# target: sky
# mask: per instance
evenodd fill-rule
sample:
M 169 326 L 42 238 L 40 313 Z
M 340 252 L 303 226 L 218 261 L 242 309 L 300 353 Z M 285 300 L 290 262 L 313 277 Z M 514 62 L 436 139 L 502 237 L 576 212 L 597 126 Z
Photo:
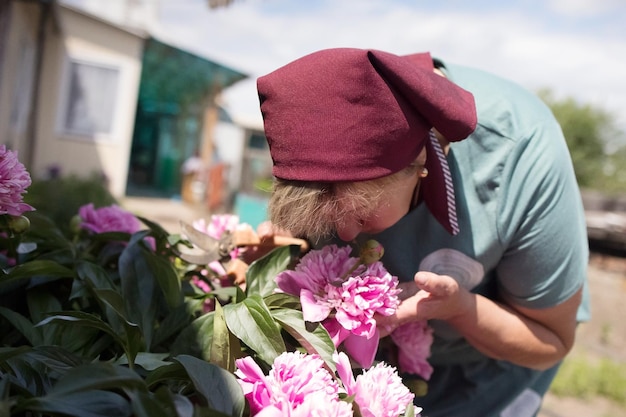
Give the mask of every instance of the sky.
M 247 74 L 249 78 L 230 87 L 224 92 L 224 107 L 237 119 L 255 124 L 261 121 L 256 92 L 256 79 L 304 55 L 324 48 L 351 47 L 378 49 L 398 54 L 404 54 L 427 51 L 444 61 L 481 68 L 515 81 L 533 91 L 548 87 L 557 98 L 573 98 L 582 104 L 596 106 L 614 115 L 619 129 L 626 130 L 626 0 L 474 0 L 235 0 L 229 7 L 210 9 L 206 0 L 149 0 L 158 3 L 159 25 L 153 30 L 156 37 L 171 44 Z

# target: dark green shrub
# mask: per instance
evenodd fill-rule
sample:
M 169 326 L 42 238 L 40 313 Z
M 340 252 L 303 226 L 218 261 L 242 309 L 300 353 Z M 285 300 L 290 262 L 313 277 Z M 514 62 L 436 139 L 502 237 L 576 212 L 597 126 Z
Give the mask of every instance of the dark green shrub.
M 108 206 L 117 202 L 107 188 L 106 181 L 100 174 L 95 173 L 85 179 L 74 175 L 43 180 L 34 180 L 24 197 L 24 201 L 37 209 L 37 211 L 49 217 L 59 228 L 64 235 L 68 236 L 72 217 L 78 213 L 78 208 L 92 202 L 96 207 Z

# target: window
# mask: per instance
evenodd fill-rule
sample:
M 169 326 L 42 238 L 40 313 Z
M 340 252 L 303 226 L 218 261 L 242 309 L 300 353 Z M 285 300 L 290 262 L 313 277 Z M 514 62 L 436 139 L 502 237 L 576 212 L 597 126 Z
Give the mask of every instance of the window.
M 19 73 L 17 76 L 17 86 L 13 93 L 13 99 L 10 117 L 10 126 L 13 132 L 21 134 L 25 133 L 31 105 L 31 101 L 33 82 L 35 50 L 32 42 L 23 39 L 20 46 Z
M 264 150 L 268 148 L 267 142 L 265 137 L 263 133 L 261 132 L 252 132 L 250 133 L 249 142 L 249 148 L 254 149 L 259 149 Z
M 91 63 L 70 61 L 69 84 L 65 112 L 62 127 L 68 133 L 85 135 L 106 134 L 112 133 L 114 118 L 114 112 L 117 95 L 117 88 L 119 80 L 119 69 Z

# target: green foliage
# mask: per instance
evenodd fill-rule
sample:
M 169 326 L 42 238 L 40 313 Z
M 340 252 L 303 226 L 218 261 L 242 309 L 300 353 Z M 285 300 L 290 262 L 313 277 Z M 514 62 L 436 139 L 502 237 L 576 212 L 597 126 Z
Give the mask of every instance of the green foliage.
M 281 247 L 250 265 L 247 275 L 247 288 L 213 286 L 214 291 L 204 293 L 192 283 L 192 277 L 201 277 L 201 266 L 186 263 L 179 258 L 178 243 L 187 243 L 178 236 L 171 236 L 157 224 L 142 218 L 145 229 L 134 234 L 116 233 L 89 234 L 84 231 L 63 232 L 55 222 L 39 210 L 27 214 L 31 227 L 22 234 L 6 233 L 0 239 L 4 254 L 0 261 L 0 415 L 23 416 L 70 416 L 93 417 L 126 416 L 149 417 L 242 416 L 247 412 L 243 393 L 233 373 L 235 359 L 249 354 L 268 367 L 276 356 L 285 351 L 297 349 L 319 354 L 333 368 L 332 354 L 335 348 L 327 332 L 320 326 L 304 323 L 297 298 L 284 294 L 273 294 L 275 274 L 293 264 L 299 254 L 298 247 Z M 204 307 L 208 300 L 215 302 L 215 309 L 207 312 Z
M 86 179 L 74 175 L 46 180 L 39 180 L 35 179 L 24 196 L 24 201 L 34 207 L 40 212 L 46 214 L 65 236 L 70 236 L 70 223 L 72 218 L 78 211 L 79 207 L 92 202 L 97 208 L 117 203 L 116 199 L 109 192 L 104 178 L 100 175 L 95 173 Z
M 607 194 L 614 196 L 623 196 L 626 189 L 626 146 L 623 146 L 608 155 L 606 166 L 605 166 L 603 171 L 608 178 L 608 179 L 600 189 Z
M 588 104 L 582 104 L 571 98 L 560 100 L 555 99 L 549 90 L 543 90 L 538 94 L 550 108 L 561 126 L 571 155 L 578 183 L 581 188 L 593 189 L 609 193 L 622 192 L 626 187 L 626 135 L 616 127 L 615 118 L 609 113 L 601 108 L 592 106 Z
M 595 360 L 583 355 L 572 355 L 565 360 L 551 386 L 551 392 L 560 396 L 567 396 L 586 399 L 601 396 L 622 405 L 626 405 L 626 365 L 606 358 Z

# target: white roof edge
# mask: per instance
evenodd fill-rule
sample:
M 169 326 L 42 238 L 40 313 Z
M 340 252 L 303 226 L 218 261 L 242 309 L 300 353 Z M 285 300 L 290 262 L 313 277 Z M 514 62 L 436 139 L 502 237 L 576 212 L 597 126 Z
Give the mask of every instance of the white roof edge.
M 58 5 L 62 8 L 84 16 L 91 19 L 110 26 L 122 31 L 140 38 L 145 39 L 149 38 L 152 35 L 146 30 L 141 28 L 126 26 L 96 15 L 78 6 L 73 5 L 60 2 L 59 1 Z
M 235 124 L 245 128 L 257 130 L 264 130 L 263 121 L 260 113 L 256 116 L 248 114 L 244 115 L 243 114 L 237 115 L 231 114 L 232 119 Z

